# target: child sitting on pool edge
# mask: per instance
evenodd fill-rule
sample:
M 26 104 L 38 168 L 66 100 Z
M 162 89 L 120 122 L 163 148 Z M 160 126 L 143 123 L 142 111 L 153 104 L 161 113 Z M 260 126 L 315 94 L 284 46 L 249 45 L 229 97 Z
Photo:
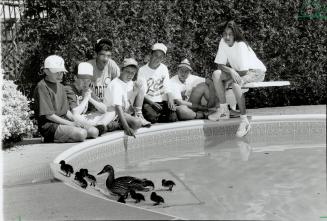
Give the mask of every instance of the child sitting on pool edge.
M 115 111 L 118 117 L 117 119 L 121 128 L 125 131 L 126 135 L 135 137 L 135 130 L 136 130 L 143 126 L 147 127 L 151 126 L 151 123 L 144 119 L 142 112 L 142 107 L 144 99 L 144 90 L 140 82 L 133 82 L 132 80 L 137 72 L 138 70 L 138 64 L 136 60 L 132 58 L 126 58 L 123 62 L 121 68 L 121 72 L 120 76 L 111 81 L 105 91 L 104 98 L 104 102 L 107 107 L 107 111 Z
M 91 89 L 90 86 L 93 76 L 93 69 L 92 65 L 86 62 L 82 62 L 78 65 L 78 69 L 76 75 L 74 76 L 74 80 L 73 84 L 65 87 L 67 95 L 69 105 L 74 117 L 75 121 L 77 121 L 87 130 L 89 138 L 95 138 L 100 135 L 107 131 L 107 125 L 114 120 L 115 114 L 114 112 L 107 112 L 106 107 L 95 94 Z

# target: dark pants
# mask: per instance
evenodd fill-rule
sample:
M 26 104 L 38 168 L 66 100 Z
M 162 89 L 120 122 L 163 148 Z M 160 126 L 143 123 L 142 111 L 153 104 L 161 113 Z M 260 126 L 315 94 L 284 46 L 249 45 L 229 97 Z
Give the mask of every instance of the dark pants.
M 159 112 L 154 109 L 151 105 L 147 103 L 143 104 L 143 108 L 142 110 L 144 118 L 152 123 L 161 122 L 174 122 L 178 120 L 176 112 L 169 109 L 168 107 L 168 103 L 165 101 L 162 102 L 155 102 L 158 104 L 162 107 L 162 110 Z

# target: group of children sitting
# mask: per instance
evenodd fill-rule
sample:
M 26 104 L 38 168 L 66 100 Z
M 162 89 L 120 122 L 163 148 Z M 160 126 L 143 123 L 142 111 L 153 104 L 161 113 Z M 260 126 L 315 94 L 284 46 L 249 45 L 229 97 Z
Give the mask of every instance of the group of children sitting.
M 112 44 L 110 40 L 104 39 L 98 40 L 95 46 L 95 59 L 80 63 L 75 71 L 74 82 L 70 85 L 65 86 L 60 83 L 66 70 L 63 58 L 56 55 L 51 55 L 45 59 L 43 69 L 45 76 L 36 86 L 34 94 L 39 131 L 44 138 L 44 142 L 79 142 L 89 138 L 95 138 L 106 132 L 117 130 L 124 130 L 126 135 L 135 137 L 135 131 L 142 127 L 148 127 L 157 122 L 174 122 L 178 120 L 205 119 L 216 120 L 230 118 L 225 96 L 225 90 L 228 86 L 232 87 L 241 112 L 241 123 L 236 135 L 240 137 L 246 135 L 250 128 L 250 124 L 245 113 L 244 95 L 240 92 L 242 84 L 257 80 L 259 75 L 256 71 L 255 65 L 262 64 L 264 77 L 265 68 L 262 63 L 254 64 L 253 60 L 257 59 L 252 49 L 243 42 L 237 39 L 237 32 L 233 23 L 225 28 L 223 38 L 220 43 L 215 62 L 219 65 L 219 71 L 214 72 L 212 81 L 192 74 L 193 70 L 189 61 L 185 58 L 178 66 L 178 73 L 170 79 L 167 66 L 162 63 L 167 53 L 167 47 L 160 42 L 153 45 L 149 62 L 140 68 L 138 62 L 132 58 L 125 58 L 119 67 L 111 58 Z M 237 50 L 245 51 L 242 56 Z M 240 58 L 233 59 L 234 53 Z M 248 59 L 249 55 L 253 57 Z M 228 62 L 230 67 L 226 66 Z

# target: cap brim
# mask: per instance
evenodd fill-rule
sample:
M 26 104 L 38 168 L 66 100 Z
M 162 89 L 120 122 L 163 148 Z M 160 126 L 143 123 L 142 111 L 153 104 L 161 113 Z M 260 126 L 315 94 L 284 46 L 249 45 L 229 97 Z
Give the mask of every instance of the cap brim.
M 49 68 L 47 69 L 51 70 L 52 73 L 63 72 L 69 72 L 64 68 Z
M 183 67 L 188 69 L 192 71 L 193 69 L 188 65 L 184 64 L 180 64 L 179 63 L 178 68 L 183 68 Z
M 137 68 L 138 70 L 138 65 L 134 64 L 126 64 L 128 65 L 123 65 L 122 68 L 128 67 L 129 66 L 133 66 Z
M 166 56 L 166 52 L 164 50 L 160 49 L 152 49 L 153 51 L 157 51 L 155 50 L 162 51 Z

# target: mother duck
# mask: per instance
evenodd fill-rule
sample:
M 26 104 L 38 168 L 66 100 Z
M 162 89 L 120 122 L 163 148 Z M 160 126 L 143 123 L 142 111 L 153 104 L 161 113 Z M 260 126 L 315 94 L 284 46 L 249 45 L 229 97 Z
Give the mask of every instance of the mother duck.
M 108 190 L 115 194 L 119 195 L 120 197 L 125 196 L 127 196 L 129 191 L 131 190 L 144 191 L 149 191 L 149 188 L 146 188 L 146 183 L 144 182 L 148 179 L 140 179 L 135 177 L 129 176 L 125 176 L 119 177 L 115 179 L 114 169 L 111 165 L 107 165 L 102 169 L 103 170 L 96 175 L 99 175 L 105 173 L 109 173 L 109 174 L 106 180 L 106 186 Z

